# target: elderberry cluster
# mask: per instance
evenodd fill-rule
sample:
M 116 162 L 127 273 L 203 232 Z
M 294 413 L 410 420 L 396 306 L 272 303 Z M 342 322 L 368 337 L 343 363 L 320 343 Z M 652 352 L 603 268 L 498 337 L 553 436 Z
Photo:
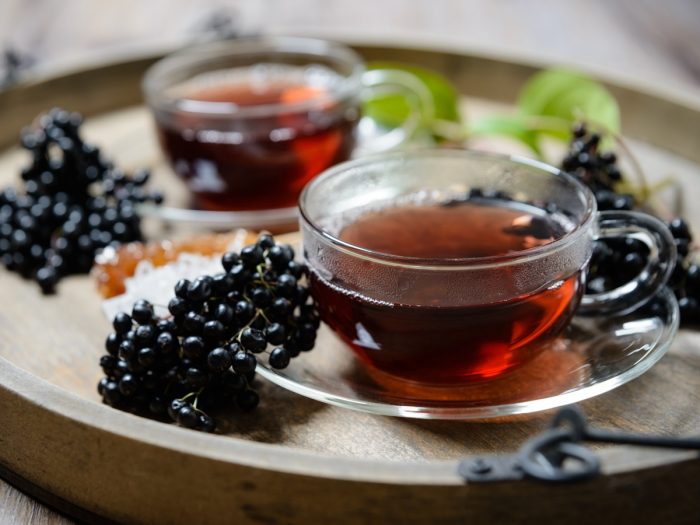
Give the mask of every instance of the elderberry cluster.
M 573 129 L 569 150 L 562 163 L 562 169 L 573 174 L 593 191 L 600 210 L 633 210 L 636 201 L 632 195 L 616 193 L 615 188 L 623 179 L 620 171 L 616 165 L 616 157 L 613 152 L 599 152 L 600 134 L 588 132 L 584 124 L 577 124 Z M 640 273 L 646 265 L 649 254 L 647 244 L 632 238 L 617 239 L 602 239 L 595 242 L 587 277 L 587 292 L 592 293 L 601 293 L 620 286 Z M 700 324 L 700 266 L 690 261 L 692 235 L 686 221 L 679 217 L 670 221 L 667 225 L 673 237 L 678 255 L 678 259 L 669 283 L 678 300 L 682 325 Z
M 175 295 L 167 306 L 170 316 L 158 319 L 149 303 L 141 300 L 134 305 L 131 315 L 120 313 L 113 320 L 114 331 L 106 339 L 107 354 L 100 359 L 106 376 L 99 383 L 98 390 L 105 403 L 122 409 L 165 416 L 185 427 L 213 432 L 217 424 L 206 411 L 234 405 L 243 412 L 257 407 L 259 397 L 252 387 L 257 361 L 255 354 L 267 353 L 268 365 L 279 370 L 288 366 L 290 359 L 313 348 L 321 318 L 304 282 L 307 272 L 305 265 L 295 262 L 292 246 L 275 243 L 270 235 L 264 234 L 252 245 L 243 248 L 240 253 L 230 252 L 222 256 L 223 272 L 190 280 L 182 279 L 175 285 Z
M 670 280 L 669 285 L 677 296 L 682 325 L 700 325 L 700 267 L 690 259 L 690 246 L 693 240 L 692 234 L 686 221 L 681 218 L 675 218 L 668 225 L 675 241 L 678 257 L 677 262 Z
M 580 123 L 574 126 L 568 152 L 562 162 L 562 170 L 572 174 L 592 190 L 600 210 L 632 210 L 636 202 L 632 195 L 617 193 L 614 188 L 622 181 L 622 175 L 617 165 L 617 158 L 614 152 L 608 151 L 600 151 L 601 134 L 595 133 L 589 133 L 584 123 Z
M 65 275 L 88 272 L 92 266 L 96 251 L 104 247 L 142 239 L 139 216 L 135 213 L 135 204 L 147 201 L 159 203 L 163 200 L 160 194 L 146 192 L 143 187 L 149 177 L 149 171 L 141 170 L 129 177 L 103 158 L 98 148 L 83 141 L 79 134 L 82 118 L 77 114 L 55 109 L 38 119 L 37 126 L 22 132 L 21 143 L 31 154 L 31 163 L 21 171 L 23 186 L 21 190 L 9 187 L 0 192 L 0 262 L 8 269 L 38 282 L 45 294 L 53 292 L 59 279 Z

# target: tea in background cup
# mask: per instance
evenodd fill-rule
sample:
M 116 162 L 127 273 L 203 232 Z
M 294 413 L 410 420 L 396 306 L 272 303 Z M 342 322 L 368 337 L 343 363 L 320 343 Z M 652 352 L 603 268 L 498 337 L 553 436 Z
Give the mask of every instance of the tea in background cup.
M 532 359 L 546 343 L 560 334 L 576 312 L 633 309 L 648 300 L 665 283 L 676 261 L 673 239 L 663 223 L 648 215 L 631 212 L 597 212 L 593 194 L 575 179 L 550 166 L 533 161 L 465 151 L 428 151 L 385 155 L 337 165 L 310 183 L 302 194 L 300 204 L 304 254 L 309 267 L 312 290 L 319 303 L 322 318 L 367 366 L 382 373 L 417 383 L 449 385 L 496 377 Z M 584 295 L 585 274 L 594 238 L 632 236 L 648 244 L 651 255 L 647 267 L 631 282 L 606 294 Z
M 373 70 L 367 73 L 361 58 L 351 49 L 340 44 L 312 39 L 276 37 L 261 37 L 214 43 L 185 50 L 160 60 L 146 74 L 143 85 L 147 103 L 153 112 L 161 145 L 175 172 L 184 179 L 197 207 L 208 210 L 266 210 L 295 207 L 302 187 L 327 167 L 348 159 L 356 148 L 361 99 L 380 89 L 407 92 L 414 104 L 414 116 L 406 121 L 403 128 L 389 132 L 387 136 L 375 137 L 377 150 L 397 146 L 410 136 L 418 121 L 419 113 L 431 110 L 431 99 L 424 86 L 409 75 L 396 71 Z

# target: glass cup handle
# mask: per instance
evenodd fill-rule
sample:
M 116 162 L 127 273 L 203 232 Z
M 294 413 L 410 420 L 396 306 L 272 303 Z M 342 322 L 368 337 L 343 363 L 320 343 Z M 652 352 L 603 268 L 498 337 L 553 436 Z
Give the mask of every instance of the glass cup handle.
M 633 279 L 617 288 L 599 294 L 587 294 L 583 296 L 578 312 L 583 313 L 629 312 L 651 299 L 667 282 L 676 264 L 676 249 L 672 235 L 664 223 L 654 217 L 644 213 L 621 211 L 605 211 L 599 213 L 596 239 L 630 237 L 643 242 L 649 248 L 649 254 L 645 268 Z
M 410 107 L 410 113 L 406 120 L 397 128 L 386 130 L 382 128 L 370 117 L 360 118 L 358 143 L 355 152 L 360 155 L 383 152 L 397 147 L 405 143 L 413 136 L 423 120 L 431 120 L 435 112 L 432 95 L 424 84 L 414 76 L 403 71 L 387 69 L 375 69 L 364 72 L 361 79 L 363 87 L 360 98 L 364 101 L 381 96 L 396 94 L 406 95 L 406 99 Z

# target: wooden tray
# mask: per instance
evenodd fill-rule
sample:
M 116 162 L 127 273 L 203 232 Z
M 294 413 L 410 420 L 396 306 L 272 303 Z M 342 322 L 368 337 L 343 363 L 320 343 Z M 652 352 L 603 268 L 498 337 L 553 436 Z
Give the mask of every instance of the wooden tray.
M 407 420 L 353 412 L 311 401 L 271 385 L 264 386 L 264 402 L 256 413 L 232 419 L 230 435 L 208 435 L 122 413 L 100 404 L 95 387 L 101 373 L 97 362 L 110 324 L 101 314 L 93 280 L 83 276 L 61 282 L 59 295 L 44 299 L 35 285 L 0 269 L 4 306 L 0 312 L 0 474 L 35 496 L 87 520 L 150 523 L 254 522 L 259 523 L 400 523 L 529 522 L 558 519 L 565 523 L 587 523 L 594 519 L 624 522 L 698 522 L 700 518 L 700 461 L 697 453 L 621 447 L 599 448 L 604 474 L 588 482 L 559 486 L 530 481 L 467 485 L 457 473 L 458 460 L 478 454 L 515 451 L 525 439 L 543 430 L 552 413 L 496 423 L 471 423 Z M 59 105 L 90 116 L 84 133 L 126 168 L 160 162 L 138 87 L 142 73 L 155 58 L 147 58 L 43 80 L 0 93 L 0 151 L 0 183 L 14 182 L 25 157 L 15 149 L 19 129 L 46 108 Z M 609 428 L 674 435 L 698 434 L 700 423 L 700 336 L 684 329 L 661 362 L 641 378 L 613 392 L 581 404 L 593 424 Z M 696 182 L 700 172 L 700 102 L 613 84 L 609 85 L 621 103 L 626 135 L 649 173 L 660 177 L 671 173 L 685 184 L 688 204 L 699 196 Z M 366 59 L 385 59 L 417 63 L 445 73 L 468 98 L 472 113 L 513 100 L 521 84 L 536 69 L 531 66 L 439 51 L 357 46 Z M 700 208 L 685 212 L 700 233 Z

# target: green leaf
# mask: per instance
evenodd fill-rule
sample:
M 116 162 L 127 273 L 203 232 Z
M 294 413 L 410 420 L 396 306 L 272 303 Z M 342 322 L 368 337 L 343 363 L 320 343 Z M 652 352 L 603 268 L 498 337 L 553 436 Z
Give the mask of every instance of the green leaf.
M 620 133 L 620 114 L 617 102 L 607 89 L 601 84 L 582 74 L 566 70 L 550 69 L 537 73 L 530 78 L 521 90 L 517 104 L 517 113 L 509 116 L 490 116 L 473 124 L 469 132 L 476 135 L 502 135 L 518 140 L 540 155 L 540 141 L 545 135 L 567 141 L 570 137 L 570 129 L 573 123 L 584 120 L 609 132 Z
M 516 114 L 514 115 L 496 115 L 483 118 L 474 123 L 469 129 L 470 134 L 476 136 L 485 135 L 487 136 L 492 135 L 509 137 L 517 140 L 527 146 L 536 154 L 540 155 L 540 151 L 538 141 L 538 133 L 529 127 L 527 120 L 523 115 Z
M 367 116 L 375 121 L 381 126 L 387 128 L 395 128 L 400 126 L 408 117 L 412 109 L 412 107 L 403 95 L 396 94 L 388 94 L 374 97 L 363 102 L 363 115 Z
M 552 117 L 563 119 L 572 124 L 577 121 L 583 120 L 602 127 L 609 132 L 620 133 L 620 114 L 618 105 L 615 99 L 603 85 L 580 73 L 559 69 L 550 69 L 538 73 L 531 77 L 521 91 L 517 104 L 520 114 L 529 116 Z M 566 139 L 569 134 L 555 129 L 542 129 L 543 133 Z
M 433 71 L 416 66 L 392 62 L 374 62 L 369 64 L 369 69 L 392 69 L 401 71 L 412 75 L 422 82 L 431 94 L 435 111 L 434 118 L 438 120 L 444 120 L 454 122 L 460 122 L 461 118 L 459 110 L 459 96 L 456 90 L 445 77 Z M 364 114 L 374 119 L 381 125 L 388 127 L 396 127 L 406 120 L 412 107 L 405 96 L 400 94 L 390 94 L 368 100 L 363 105 Z M 430 122 L 424 123 L 430 127 Z

